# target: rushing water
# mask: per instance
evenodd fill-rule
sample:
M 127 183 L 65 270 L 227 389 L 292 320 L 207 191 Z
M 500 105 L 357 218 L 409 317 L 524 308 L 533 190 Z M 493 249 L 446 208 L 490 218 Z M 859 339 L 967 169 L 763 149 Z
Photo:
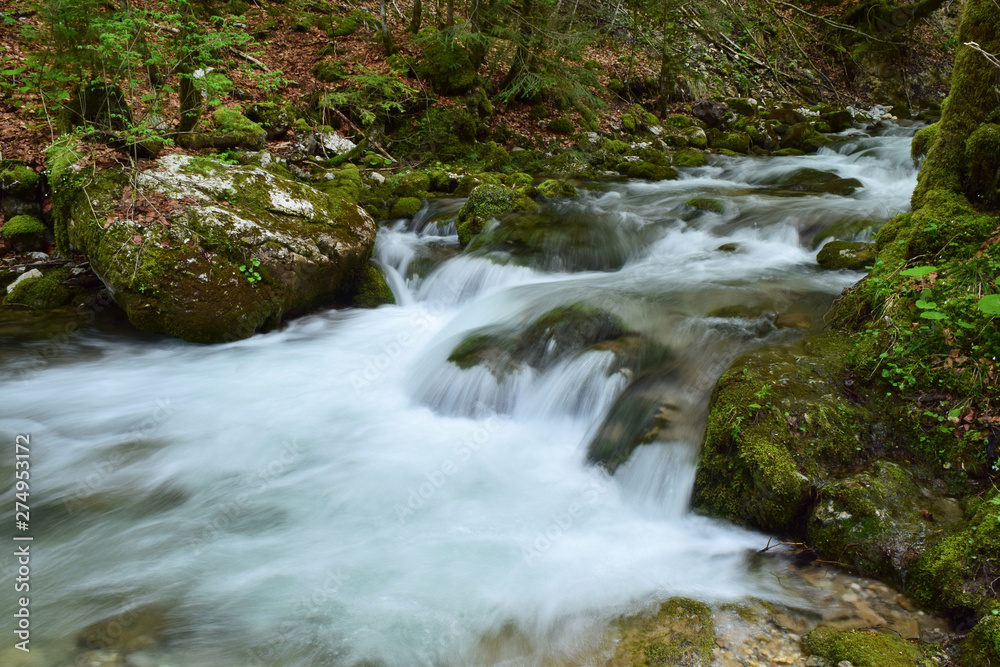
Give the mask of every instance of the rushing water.
M 555 202 L 540 214 L 564 233 L 540 254 L 495 245 L 459 255 L 453 222 L 461 201 L 436 200 L 413 220 L 390 224 L 380 233 L 376 252 L 401 305 L 313 314 L 278 331 L 233 344 L 211 347 L 93 328 L 38 360 L 49 341 L 11 340 L 3 352 L 0 437 L 32 434 L 32 617 L 39 664 L 57 664 L 83 626 L 133 608 L 162 610 L 161 633 L 153 664 L 385 665 L 580 663 L 600 647 L 609 620 L 674 594 L 719 601 L 749 595 L 783 599 L 774 578 L 748 565 L 747 553 L 765 545 L 767 537 L 689 513 L 688 504 L 707 397 L 715 378 L 742 350 L 795 337 L 801 327 L 817 327 L 833 298 L 861 274 L 817 268 L 815 243 L 831 228 L 863 239 L 868 227 L 906 208 L 915 180 L 905 129 L 874 137 L 852 136 L 815 157 L 719 158 L 709 167 L 685 170 L 677 182 L 590 185 L 576 200 Z M 496 376 L 481 366 L 462 370 L 446 359 L 468 332 L 517 327 L 558 306 L 583 302 L 612 311 L 649 343 L 670 351 L 670 359 L 644 387 L 604 349 L 561 355 L 548 365 Z M 675 413 L 670 429 L 635 451 L 613 476 L 585 462 L 589 443 L 614 427 L 615 410 L 631 393 L 667 398 Z M 860 180 L 864 187 L 847 197 L 786 192 L 768 184 L 805 166 Z M 696 195 L 724 201 L 724 213 L 697 212 L 683 203 Z M 765 315 L 754 319 L 708 316 L 726 306 L 748 306 Z M 3 469 L 4 503 L 13 505 L 9 459 Z M 6 555 L 3 588 L 10 588 L 13 569 Z M 775 315 L 797 324 L 799 329 L 774 327 Z M 0 614 L 10 618 L 10 596 L 4 595 Z

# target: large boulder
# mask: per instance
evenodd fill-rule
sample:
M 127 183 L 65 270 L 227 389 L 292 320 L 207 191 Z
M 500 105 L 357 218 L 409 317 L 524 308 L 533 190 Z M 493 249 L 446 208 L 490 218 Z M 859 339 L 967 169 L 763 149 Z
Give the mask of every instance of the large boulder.
M 49 151 L 58 224 L 65 229 L 56 233 L 87 257 L 133 325 L 147 331 L 172 335 L 191 341 L 208 343 L 239 339 L 278 325 L 283 320 L 323 304 L 348 303 L 364 273 L 375 238 L 375 222 L 355 203 L 267 171 L 269 155 L 260 161 L 265 167 L 229 165 L 210 159 L 171 154 L 159 160 L 155 169 L 136 172 L 124 166 L 100 170 L 75 170 L 76 153 L 66 150 Z

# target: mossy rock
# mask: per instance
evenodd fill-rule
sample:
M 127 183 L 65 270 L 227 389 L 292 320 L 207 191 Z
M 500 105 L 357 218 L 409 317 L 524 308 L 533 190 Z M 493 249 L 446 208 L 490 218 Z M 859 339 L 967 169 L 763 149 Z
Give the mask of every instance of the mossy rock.
M 757 113 L 758 107 L 757 102 L 749 98 L 728 98 L 723 101 L 729 108 L 741 116 L 753 116 Z
M 241 113 L 230 108 L 220 107 L 213 112 L 212 117 L 215 127 L 215 131 L 196 132 L 180 135 L 178 141 L 183 147 L 196 150 L 205 148 L 226 149 L 240 149 L 256 151 L 263 148 L 267 139 L 267 133 L 261 125 L 252 121 Z
M 784 131 L 780 133 L 780 148 L 792 148 L 800 150 L 806 153 L 814 153 L 821 147 L 827 144 L 830 140 L 821 134 L 809 123 L 804 122 L 784 127 Z
M 701 151 L 694 149 L 687 148 L 679 151 L 675 154 L 674 164 L 679 167 L 700 167 L 708 164 L 708 160 Z
M 918 484 L 912 472 L 901 464 L 877 460 L 860 473 L 834 481 L 820 488 L 807 527 L 807 541 L 822 553 L 854 568 L 858 573 L 891 581 L 900 587 L 912 561 L 923 552 L 927 537 L 958 522 L 962 514 L 957 502 L 950 502 Z M 925 517 L 934 517 L 931 524 Z
M 501 172 L 509 169 L 512 161 L 506 149 L 498 145 L 494 141 L 490 141 L 478 148 L 477 156 L 482 165 L 485 170 L 493 172 Z
M 360 272 L 361 278 L 351 305 L 357 308 L 373 308 L 387 304 L 395 304 L 395 298 L 383 274 L 373 263 L 369 262 L 367 266 L 363 267 Z
M 571 135 L 575 132 L 575 127 L 572 121 L 569 118 L 561 117 L 548 122 L 547 126 L 550 131 L 556 134 L 563 135 Z
M 743 133 L 737 132 L 733 132 L 711 131 L 708 135 L 708 147 L 714 149 L 722 149 L 732 151 L 739 154 L 747 154 L 750 152 L 751 144 L 749 136 Z
M 554 308 L 520 327 L 506 329 L 490 328 L 476 330 L 465 337 L 451 352 L 448 359 L 460 368 L 467 369 L 482 365 L 497 377 L 501 378 L 514 371 L 527 366 L 542 370 L 549 368 L 568 354 L 576 353 L 601 343 L 622 338 L 630 333 L 621 319 L 605 310 L 581 303 Z
M 635 134 L 639 128 L 636 119 L 632 114 L 627 113 L 622 115 L 620 120 L 622 129 L 625 133 L 631 134 Z
M 392 190 L 393 194 L 399 197 L 423 197 L 431 188 L 431 180 L 429 175 L 423 172 L 417 171 L 411 171 L 399 176 L 395 185 Z
M 5 160 L 0 163 L 0 195 L 32 201 L 36 199 L 41 177 L 36 171 L 19 162 Z
M 663 121 L 663 125 L 670 128 L 683 129 L 697 126 L 697 121 L 693 118 L 689 116 L 681 114 L 670 114 Z
M 879 233 L 877 241 L 882 249 L 891 239 L 904 249 L 904 257 L 908 259 L 924 255 L 933 255 L 947 248 L 949 255 L 971 254 L 989 236 L 996 225 L 996 216 L 978 213 L 964 196 L 944 189 L 927 192 L 923 197 L 922 205 L 900 221 L 906 224 L 887 224 Z
M 65 305 L 73 298 L 71 290 L 61 284 L 70 276 L 70 269 L 64 268 L 45 273 L 41 278 L 27 278 L 18 283 L 10 293 L 5 295 L 3 301 L 4 305 L 18 304 L 38 308 L 53 308 Z
M 0 235 L 9 242 L 16 252 L 27 252 L 43 250 L 45 246 L 45 227 L 42 221 L 32 216 L 20 215 L 7 220 L 0 229 Z
M 473 88 L 476 78 L 476 72 L 466 51 L 458 42 L 439 35 L 425 42 L 421 51 L 421 58 L 416 67 L 418 75 L 429 83 L 436 93 L 444 95 L 455 95 L 465 93 Z
M 621 638 L 615 648 L 614 656 L 606 663 L 607 667 L 709 667 L 712 661 L 715 638 L 715 628 L 710 609 L 705 604 L 686 598 L 673 598 L 662 603 L 655 616 L 639 615 L 618 621 Z
M 420 210 L 422 203 L 420 199 L 415 197 L 402 197 L 394 203 L 390 211 L 390 218 L 411 218 Z
M 709 212 L 722 215 L 725 211 L 725 206 L 724 202 L 715 199 L 707 198 L 693 198 L 684 203 L 686 205 L 701 211 Z
M 881 423 L 868 409 L 847 399 L 842 392 L 845 359 L 852 342 L 833 334 L 810 337 L 788 348 L 763 348 L 736 360 L 718 382 L 712 396 L 706 432 L 695 481 L 694 506 L 702 512 L 773 532 L 802 533 L 814 490 L 836 476 L 836 470 L 849 468 L 869 448 L 865 439 L 883 437 Z M 857 424 L 868 424 L 868 431 L 859 432 Z
M 909 568 L 906 589 L 919 603 L 940 608 L 953 618 L 964 623 L 990 617 L 994 609 L 1000 609 L 1000 596 L 990 583 L 1000 576 L 1000 563 L 996 560 L 1000 550 L 1000 494 L 994 491 L 981 498 L 972 498 L 965 509 L 969 520 L 960 526 L 936 535 L 923 553 Z
M 991 209 L 1000 206 L 1000 125 L 993 123 L 982 125 L 973 132 L 966 141 L 965 150 L 967 173 L 965 190 L 971 201 L 983 208 Z
M 139 651 L 155 649 L 164 638 L 169 625 L 169 613 L 166 607 L 154 604 L 136 607 L 111 617 L 100 620 L 88 626 L 79 632 L 76 637 L 77 646 L 84 649 L 107 651 L 113 651 L 123 654 Z
M 920 648 L 894 635 L 862 630 L 840 631 L 825 627 L 820 627 L 811 632 L 803 638 L 803 647 L 811 654 L 825 659 L 832 665 L 846 660 L 856 667 L 919 667 L 922 663 L 923 654 Z
M 807 154 L 803 150 L 796 148 L 783 148 L 773 152 L 773 155 L 781 157 L 792 156 L 801 156 Z
M 1000 616 L 995 615 L 991 614 L 983 617 L 966 637 L 960 648 L 960 656 L 965 665 L 982 665 L 988 667 L 994 667 L 1000 664 Z
M 488 220 L 516 212 L 533 211 L 537 209 L 537 205 L 528 197 L 502 185 L 483 184 L 477 187 L 470 193 L 468 201 L 464 204 L 459 213 L 457 224 L 460 243 L 467 246 L 472 238 L 481 232 L 485 224 Z
M 365 190 L 362 181 L 362 177 L 356 165 L 347 162 L 339 169 L 325 174 L 323 179 L 315 185 L 317 189 L 332 197 L 355 205 L 359 203 L 362 195 Z
M 793 172 L 771 179 L 764 180 L 764 184 L 774 186 L 778 189 L 789 192 L 799 192 L 821 194 L 830 194 L 840 196 L 848 196 L 864 185 L 857 179 L 851 178 L 845 179 L 832 172 L 828 172 L 810 168 L 803 168 Z
M 333 37 L 342 37 L 351 35 L 357 32 L 361 27 L 372 28 L 379 25 L 380 21 L 373 15 L 361 9 L 353 9 L 351 13 L 339 20 L 328 32 L 328 36 Z
M 571 184 L 565 181 L 557 179 L 548 179 L 539 184 L 536 189 L 539 196 L 545 199 L 575 197 L 577 193 L 576 188 Z
M 681 133 L 687 142 L 690 148 L 695 149 L 704 150 L 708 148 L 708 138 L 706 133 L 701 127 L 688 127 L 681 130 Z
M 835 269 L 864 270 L 871 267 L 876 259 L 875 245 L 871 243 L 850 242 L 842 241 L 831 241 L 825 244 L 818 254 L 817 263 L 825 268 Z
M 620 174 L 629 178 L 640 179 L 652 181 L 675 180 L 678 178 L 678 172 L 673 167 L 666 165 L 661 165 L 650 162 L 641 160 L 625 162 L 619 165 L 618 170 Z
M 286 103 L 272 102 L 261 102 L 250 105 L 247 109 L 245 116 L 265 129 L 268 140 L 279 138 L 285 135 L 294 125 L 297 118 L 297 114 L 294 105 Z
M 342 61 L 324 59 L 318 62 L 313 66 L 312 71 L 313 76 L 320 81 L 333 83 L 338 82 L 346 78 L 348 74 L 346 67 Z
M 69 243 L 84 255 L 112 292 L 115 300 L 136 328 L 205 343 L 242 339 L 319 306 L 350 303 L 358 272 L 366 263 L 374 243 L 375 223 L 359 206 L 257 167 L 228 165 L 209 158 L 172 155 L 159 159 L 157 168 L 134 172 L 124 166 L 59 178 L 62 153 L 51 152 L 50 171 L 58 176 L 52 186 Z M 171 223 L 145 226 L 119 207 L 126 185 L 138 196 L 163 197 L 162 213 Z
M 444 170 L 438 169 L 436 170 L 430 170 L 428 173 L 429 180 L 428 191 L 432 192 L 449 194 L 455 191 L 459 180 L 456 176 Z
M 821 114 L 821 118 L 829 127 L 831 132 L 841 132 L 853 126 L 854 120 L 853 116 L 850 111 L 844 109 L 840 109 Z

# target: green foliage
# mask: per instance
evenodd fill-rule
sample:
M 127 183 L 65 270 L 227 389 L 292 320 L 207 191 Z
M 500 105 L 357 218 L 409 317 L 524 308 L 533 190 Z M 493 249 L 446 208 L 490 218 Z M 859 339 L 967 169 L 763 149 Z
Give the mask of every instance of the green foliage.
M 343 110 L 363 127 L 371 127 L 379 120 L 383 121 L 406 110 L 406 105 L 419 91 L 390 75 L 385 75 L 369 68 L 361 67 L 359 73 L 344 77 L 343 82 L 337 90 L 324 94 L 320 101 L 320 106 Z
M 262 277 L 260 273 L 256 270 L 261 266 L 260 260 L 256 258 L 252 258 L 250 262 L 239 266 L 240 273 L 244 275 L 250 284 L 256 287 L 256 284 L 261 281 Z

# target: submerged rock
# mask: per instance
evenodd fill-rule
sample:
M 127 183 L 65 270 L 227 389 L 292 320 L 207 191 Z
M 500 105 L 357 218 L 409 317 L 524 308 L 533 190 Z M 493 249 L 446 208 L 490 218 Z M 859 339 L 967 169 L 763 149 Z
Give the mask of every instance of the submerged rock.
M 817 263 L 825 268 L 838 269 L 863 270 L 869 268 L 874 264 L 876 257 L 875 244 L 869 243 L 838 241 L 831 241 L 823 246 L 817 257 Z
M 778 189 L 791 192 L 799 192 L 847 196 L 864 185 L 857 179 L 853 178 L 845 179 L 834 173 L 810 168 L 804 168 L 783 176 L 765 181 L 764 184 L 774 186 Z
M 347 302 L 353 294 L 374 242 L 375 222 L 354 202 L 333 196 L 258 167 L 226 165 L 212 159 L 173 155 L 162 158 L 156 168 L 136 173 L 121 167 L 94 172 L 73 170 L 74 156 L 65 147 L 50 154 L 60 221 L 69 244 L 84 254 L 136 328 L 205 343 L 241 339 L 319 305 Z
M 666 666 L 677 667 L 707 667 L 711 664 L 715 642 L 715 628 L 711 611 L 705 604 L 686 598 L 672 598 L 662 603 L 655 615 L 637 615 L 618 622 L 621 638 L 616 647 L 614 656 L 606 663 L 606 667 Z

